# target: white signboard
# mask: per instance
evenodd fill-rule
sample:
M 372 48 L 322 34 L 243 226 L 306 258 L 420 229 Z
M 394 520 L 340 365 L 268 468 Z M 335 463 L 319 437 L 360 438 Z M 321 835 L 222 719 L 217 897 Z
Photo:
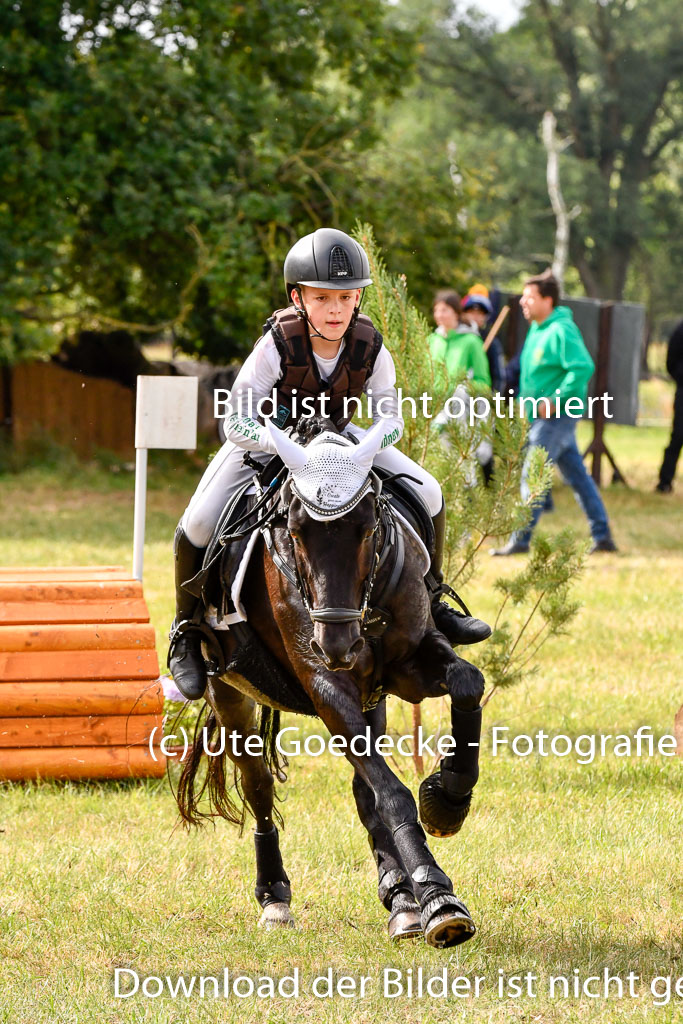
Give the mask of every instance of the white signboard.
M 183 449 L 188 450 L 196 448 L 197 438 L 198 378 L 193 376 L 181 377 L 159 376 L 137 376 L 137 391 L 135 448 Z
M 145 530 L 147 463 L 147 449 L 152 448 L 189 450 L 197 447 L 198 377 L 137 376 L 136 428 L 135 434 L 136 464 L 133 557 L 133 577 L 142 580 Z

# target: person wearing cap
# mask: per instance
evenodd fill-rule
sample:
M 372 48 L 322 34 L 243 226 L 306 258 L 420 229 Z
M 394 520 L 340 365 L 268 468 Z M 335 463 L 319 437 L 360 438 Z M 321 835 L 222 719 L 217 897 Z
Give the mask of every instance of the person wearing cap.
M 461 307 L 459 294 L 452 290 L 442 290 L 436 293 L 433 304 L 433 318 L 437 326 L 428 339 L 433 362 L 436 369 L 445 369 L 449 385 L 454 385 L 458 375 L 464 371 L 469 379 L 480 388 L 491 388 L 491 378 L 488 363 L 477 327 L 461 320 Z
M 493 307 L 489 296 L 483 292 L 471 290 L 464 298 L 461 305 L 463 318 L 475 327 L 483 341 L 486 337 L 488 327 L 493 317 Z M 500 340 L 496 335 L 491 341 L 485 352 L 488 361 L 491 380 L 491 387 L 494 394 L 501 392 L 503 387 L 504 373 L 503 347 Z
M 435 545 L 430 575 L 434 624 L 452 644 L 476 643 L 490 635 L 489 625 L 440 601 L 445 591 L 441 570 L 445 535 L 445 509 L 439 483 L 426 470 L 393 447 L 404 431 L 395 385 L 395 371 L 392 358 L 370 318 L 359 312 L 362 289 L 372 283 L 366 254 L 360 245 L 344 232 L 324 227 L 298 240 L 287 255 L 284 266 L 285 291 L 291 305 L 273 313 L 233 384 L 225 425 L 226 441 L 210 464 L 181 519 L 175 537 L 176 614 L 170 637 L 169 664 L 177 688 L 188 699 L 200 699 L 206 687 L 206 671 L 201 649 L 202 634 L 194 621 L 198 599 L 182 585 L 196 575 L 202 565 L 204 554 L 227 500 L 252 477 L 254 469 L 243 462 L 246 451 L 257 463 L 265 463 L 276 450 L 275 437 L 256 410 L 266 399 L 272 407 L 272 420 L 280 429 L 295 428 L 302 415 L 321 413 L 333 421 L 337 428 L 357 437 L 372 433 L 377 453 L 372 464 L 395 474 L 406 474 L 417 481 L 416 490 L 433 518 Z M 349 423 L 347 398 L 359 398 L 364 392 L 373 397 L 373 424 L 366 433 Z

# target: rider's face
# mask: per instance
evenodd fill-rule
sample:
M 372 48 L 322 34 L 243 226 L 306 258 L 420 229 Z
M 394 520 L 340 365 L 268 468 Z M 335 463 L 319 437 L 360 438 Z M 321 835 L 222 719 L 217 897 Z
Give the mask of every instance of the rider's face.
M 308 286 L 300 286 L 302 302 L 313 328 L 326 339 L 334 341 L 341 340 L 349 326 L 354 310 L 360 300 L 361 289 L 345 290 L 316 288 Z M 293 290 L 292 295 L 294 301 L 298 304 L 297 290 Z

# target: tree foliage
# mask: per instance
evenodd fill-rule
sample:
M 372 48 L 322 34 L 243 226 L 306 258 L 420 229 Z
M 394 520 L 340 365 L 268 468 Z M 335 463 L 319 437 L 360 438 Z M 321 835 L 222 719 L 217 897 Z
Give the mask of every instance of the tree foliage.
M 266 310 L 280 302 L 282 255 L 297 235 L 343 215 L 333 187 L 377 139 L 374 112 L 379 100 L 393 98 L 403 86 L 414 55 L 409 34 L 389 18 L 383 0 L 295 0 L 237 4 L 229 0 L 45 0 L 39 4 L 16 0 L 0 9 L 1 111 L 0 224 L 2 291 L 0 302 L 6 358 L 14 358 L 37 333 L 48 345 L 55 326 L 116 328 L 123 322 L 144 333 L 172 327 L 180 344 L 223 360 L 252 337 Z
M 458 590 L 474 577 L 486 541 L 493 537 L 506 537 L 529 522 L 532 507 L 551 485 L 552 469 L 542 449 L 537 449 L 528 475 L 529 496 L 526 502 L 520 496 L 520 482 L 525 453 L 526 422 L 515 415 L 490 418 L 486 425 L 453 422 L 442 435 L 435 428 L 434 419 L 449 394 L 438 368 L 432 364 L 428 343 L 429 325 L 411 301 L 404 278 L 388 271 L 370 225 L 359 225 L 356 236 L 368 253 L 374 284 L 367 290 L 365 308 L 381 331 L 396 365 L 397 383 L 404 395 L 419 399 L 424 393 L 431 399 L 428 416 L 422 415 L 423 405 L 417 404 L 418 416 L 410 416 L 410 406 L 404 408 L 405 429 L 399 448 L 434 474 L 441 484 L 447 511 L 447 555 L 444 567 L 445 579 Z M 568 530 L 552 538 L 536 535 L 531 556 L 519 572 L 495 582 L 502 598 L 491 639 L 470 651 L 491 686 L 487 700 L 497 688 L 514 685 L 533 669 L 539 649 L 550 637 L 562 634 L 579 609 L 570 592 L 584 562 L 585 548 Z M 490 486 L 485 486 L 474 454 L 483 437 L 493 442 L 495 469 Z
M 481 153 L 497 153 L 501 172 L 513 172 L 502 196 L 510 208 L 517 248 L 529 258 L 540 251 L 546 258 L 552 250 L 553 221 L 549 215 L 543 179 L 545 158 L 537 136 L 544 111 L 551 108 L 558 120 L 559 130 L 571 142 L 562 164 L 563 186 L 568 204 L 579 204 L 582 212 L 572 225 L 571 257 L 588 295 L 619 299 L 624 295 L 633 258 L 657 232 L 648 199 L 655 181 L 680 154 L 683 137 L 683 27 L 674 0 L 526 0 L 519 22 L 503 33 L 480 15 L 462 13 L 456 3 L 443 3 L 434 13 L 434 28 L 427 40 L 423 76 L 451 100 L 452 123 L 457 125 L 463 115 L 480 125 Z M 515 220 L 514 206 L 524 210 L 525 218 Z

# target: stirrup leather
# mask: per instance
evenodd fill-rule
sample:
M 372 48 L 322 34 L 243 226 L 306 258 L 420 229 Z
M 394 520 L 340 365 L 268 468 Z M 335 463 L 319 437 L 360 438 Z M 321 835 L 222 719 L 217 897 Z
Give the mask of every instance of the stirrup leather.
M 443 581 L 438 581 L 431 570 L 425 575 L 425 583 L 431 599 L 432 604 L 440 602 L 442 597 L 447 596 L 454 600 L 459 606 L 465 616 L 473 616 L 462 599 L 454 590 L 451 586 Z

